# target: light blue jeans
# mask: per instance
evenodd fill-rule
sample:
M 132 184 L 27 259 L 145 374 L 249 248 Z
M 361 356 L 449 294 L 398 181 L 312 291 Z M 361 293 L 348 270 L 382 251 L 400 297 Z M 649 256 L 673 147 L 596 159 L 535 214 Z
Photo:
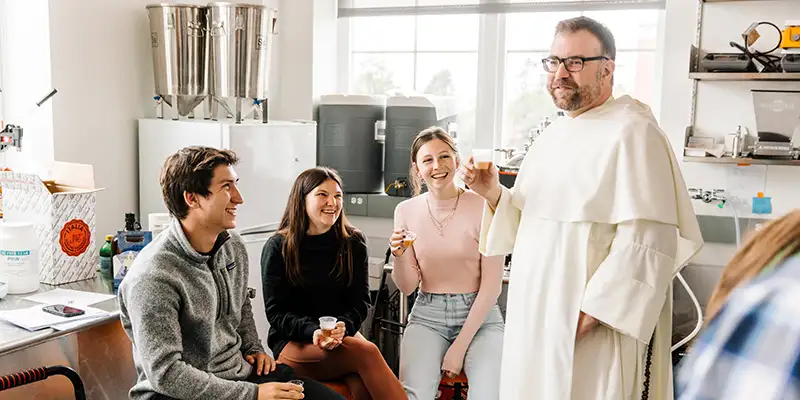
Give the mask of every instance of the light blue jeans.
M 477 293 L 461 294 L 436 294 L 424 293 L 420 291 L 408 319 L 408 323 L 403 335 L 400 360 L 400 379 L 410 400 L 431 400 L 435 398 L 442 375 L 441 367 L 445 354 L 461 330 L 476 297 Z M 464 371 L 467 375 L 469 388 L 468 398 L 479 400 L 499 400 L 499 383 L 504 331 L 504 322 L 498 306 L 495 304 L 472 340 L 467 350 L 464 362 Z

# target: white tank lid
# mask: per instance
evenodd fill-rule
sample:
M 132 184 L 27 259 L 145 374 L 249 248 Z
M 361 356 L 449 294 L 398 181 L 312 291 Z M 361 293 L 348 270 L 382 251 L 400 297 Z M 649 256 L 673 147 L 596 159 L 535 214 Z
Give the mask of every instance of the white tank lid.
M 385 96 L 379 95 L 365 95 L 343 94 L 330 94 L 321 96 L 319 104 L 322 105 L 358 105 L 385 106 L 386 99 Z
M 434 105 L 427 96 L 392 96 L 388 98 L 386 103 L 387 107 L 393 106 L 416 107 L 434 107 Z

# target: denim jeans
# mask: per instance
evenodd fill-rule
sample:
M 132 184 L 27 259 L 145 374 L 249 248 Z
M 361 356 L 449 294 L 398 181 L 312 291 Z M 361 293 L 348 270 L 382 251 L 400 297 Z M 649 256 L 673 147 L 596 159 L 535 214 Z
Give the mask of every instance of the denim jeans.
M 400 364 L 400 379 L 410 400 L 431 400 L 435 398 L 442 375 L 442 361 L 447 351 L 460 332 L 476 297 L 477 293 L 459 294 L 436 294 L 424 293 L 419 291 L 402 338 Z M 464 359 L 464 371 L 467 375 L 469 388 L 468 398 L 480 400 L 495 400 L 499 398 L 499 383 L 504 330 L 504 321 L 496 303 L 492 308 L 470 343 Z

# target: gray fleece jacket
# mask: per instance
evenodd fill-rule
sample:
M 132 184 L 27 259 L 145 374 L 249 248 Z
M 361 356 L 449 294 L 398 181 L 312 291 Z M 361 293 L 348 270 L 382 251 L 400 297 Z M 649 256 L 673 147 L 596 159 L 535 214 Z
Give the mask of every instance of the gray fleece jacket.
M 248 260 L 244 244 L 238 234 L 226 232 L 220 235 L 210 256 L 198 253 L 190 244 L 178 220 L 173 220 L 172 224 L 139 254 L 120 286 L 118 296 L 122 325 L 133 345 L 133 352 L 138 378 L 129 395 L 131 399 L 153 399 L 159 394 L 177 399 L 208 400 L 233 399 L 249 400 L 257 398 L 257 385 L 246 381 L 253 368 L 243 357 L 247 354 L 264 351 L 258 336 L 247 292 Z

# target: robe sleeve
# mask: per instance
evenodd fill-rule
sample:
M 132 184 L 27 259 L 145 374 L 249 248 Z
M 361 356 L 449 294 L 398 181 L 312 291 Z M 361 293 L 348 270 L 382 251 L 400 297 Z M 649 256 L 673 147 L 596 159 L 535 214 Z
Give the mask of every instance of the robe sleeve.
M 676 226 L 647 220 L 631 220 L 619 224 L 608 255 L 588 281 L 582 301 L 581 311 L 594 317 L 602 323 L 623 334 L 634 338 L 643 343 L 649 342 L 667 296 L 667 291 L 672 278 L 678 239 Z
M 522 176 L 520 171 L 514 187 L 510 189 L 503 186 L 501 195 L 495 210 L 486 201 L 483 210 L 480 235 L 479 248 L 480 253 L 485 256 L 497 256 L 510 254 L 513 249 L 521 218 L 521 212 L 524 202 L 518 184 Z

